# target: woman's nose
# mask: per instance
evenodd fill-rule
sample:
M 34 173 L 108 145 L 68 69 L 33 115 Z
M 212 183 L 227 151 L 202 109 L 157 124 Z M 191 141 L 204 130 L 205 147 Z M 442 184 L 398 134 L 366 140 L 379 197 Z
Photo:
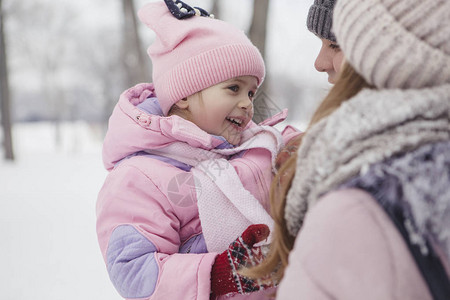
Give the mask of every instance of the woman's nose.
M 327 51 L 322 47 L 315 61 L 314 66 L 318 72 L 326 72 L 332 69 L 333 67 L 332 60 L 330 59 L 328 54 L 326 53 Z

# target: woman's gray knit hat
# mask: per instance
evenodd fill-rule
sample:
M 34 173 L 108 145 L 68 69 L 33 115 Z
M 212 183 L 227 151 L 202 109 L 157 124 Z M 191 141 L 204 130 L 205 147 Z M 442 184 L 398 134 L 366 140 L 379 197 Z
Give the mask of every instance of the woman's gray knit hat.
M 450 83 L 450 0 L 338 0 L 334 10 L 333 31 L 342 50 L 347 60 L 367 82 L 379 88 L 420 88 L 440 85 L 444 83 Z
M 335 0 L 315 0 L 313 5 L 310 7 L 307 19 L 307 28 L 321 38 L 324 38 L 333 42 L 336 42 L 336 38 L 331 30 L 332 26 L 333 9 Z

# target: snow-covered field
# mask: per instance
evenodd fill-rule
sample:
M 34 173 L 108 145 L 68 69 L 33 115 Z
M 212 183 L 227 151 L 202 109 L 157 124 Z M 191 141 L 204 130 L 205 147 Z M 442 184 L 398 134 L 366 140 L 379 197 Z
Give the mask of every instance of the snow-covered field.
M 108 277 L 97 242 L 95 228 L 95 204 L 97 194 L 106 175 L 101 160 L 101 133 L 96 129 L 84 123 L 61 126 L 61 145 L 56 148 L 54 140 L 54 127 L 49 124 L 35 123 L 31 124 L 16 124 L 14 128 L 14 143 L 17 161 L 10 163 L 0 160 L 0 299 L 11 300 L 31 299 L 36 300 L 76 300 L 122 299 L 115 291 Z

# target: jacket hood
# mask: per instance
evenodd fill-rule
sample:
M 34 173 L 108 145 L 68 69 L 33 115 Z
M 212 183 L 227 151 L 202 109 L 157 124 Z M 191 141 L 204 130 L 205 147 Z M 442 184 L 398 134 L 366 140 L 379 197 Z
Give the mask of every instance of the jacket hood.
M 157 100 L 153 84 L 149 83 L 142 83 L 131 88 L 122 93 L 116 106 L 109 120 L 108 130 L 103 145 L 103 162 L 107 170 L 111 170 L 119 161 L 135 153 L 142 151 L 156 150 L 167 147 L 176 142 L 182 142 L 187 144 L 192 147 L 207 150 L 214 149 L 226 142 L 223 138 L 209 134 L 201 129 L 193 123 L 175 115 L 169 116 L 164 116 Z M 266 125 L 273 125 L 285 119 L 288 112 L 284 111 L 263 122 Z M 250 122 L 247 127 L 257 126 L 254 122 Z
M 111 170 L 117 162 L 128 156 L 141 151 L 157 149 L 165 147 L 177 141 L 185 142 L 191 146 L 208 150 L 216 147 L 224 142 L 222 139 L 211 135 L 202 130 L 194 124 L 176 115 L 164 117 L 157 101 L 155 98 L 153 105 L 142 105 L 145 100 L 149 98 L 156 97 L 153 84 L 145 83 L 141 83 L 131 88 L 122 93 L 116 106 L 109 120 L 108 129 L 103 146 L 103 162 L 107 170 Z

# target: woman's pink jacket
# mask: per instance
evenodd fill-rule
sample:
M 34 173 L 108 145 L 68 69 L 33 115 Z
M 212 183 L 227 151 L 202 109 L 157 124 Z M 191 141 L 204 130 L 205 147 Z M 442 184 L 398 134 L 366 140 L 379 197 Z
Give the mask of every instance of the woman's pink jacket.
M 432 299 L 425 282 L 418 269 L 402 237 L 383 209 L 369 193 L 358 189 L 347 189 L 330 192 L 323 196 L 307 215 L 303 226 L 296 240 L 294 248 L 289 257 L 289 265 L 286 270 L 285 276 L 278 289 L 277 299 L 289 300 L 300 299 L 330 300 L 335 299 L 355 300 L 359 299 L 372 300 L 398 300 L 402 299 L 415 300 L 427 300 Z

